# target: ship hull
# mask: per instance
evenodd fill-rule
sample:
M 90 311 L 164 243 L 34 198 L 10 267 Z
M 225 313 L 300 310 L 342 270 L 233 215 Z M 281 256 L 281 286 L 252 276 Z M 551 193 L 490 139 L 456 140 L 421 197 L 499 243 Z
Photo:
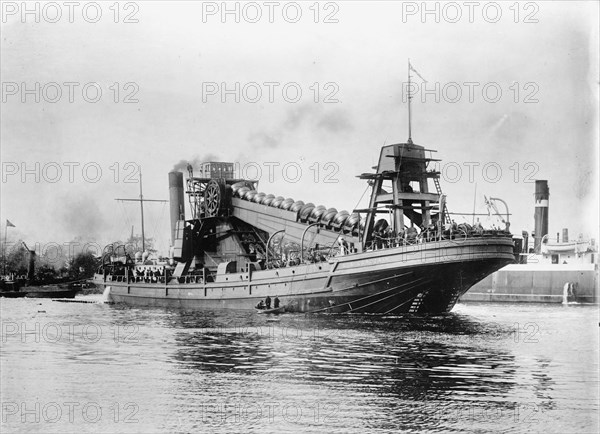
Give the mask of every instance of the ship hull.
M 567 303 L 572 302 L 597 304 L 599 300 L 598 285 L 598 270 L 596 264 L 549 264 L 531 263 L 529 264 L 511 264 L 495 272 L 478 283 L 467 293 L 462 296 L 461 301 L 492 302 Z M 569 291 L 569 284 L 573 285 Z
M 20 298 L 24 297 L 29 298 L 74 298 L 81 289 L 77 288 L 70 289 L 55 285 L 35 286 L 36 285 L 28 286 L 24 286 L 20 287 L 17 285 L 9 290 L 4 290 L 0 291 L 0 296 L 8 298 Z
M 21 289 L 22 292 L 25 292 L 25 297 L 30 298 L 75 298 L 76 294 L 81 290 L 79 289 L 63 289 L 55 287 L 26 287 Z
M 253 310 L 259 301 L 276 295 L 287 312 L 324 313 L 366 313 L 392 315 L 406 313 L 441 313 L 450 311 L 458 298 L 474 284 L 514 260 L 512 239 L 505 237 L 494 237 L 485 239 L 470 239 L 435 242 L 372 251 L 333 258 L 329 261 L 247 273 L 235 273 L 218 276 L 215 283 L 161 283 L 127 282 L 123 276 L 95 276 L 95 283 L 110 288 L 110 295 L 113 301 L 134 306 L 147 306 L 189 309 L 238 309 Z

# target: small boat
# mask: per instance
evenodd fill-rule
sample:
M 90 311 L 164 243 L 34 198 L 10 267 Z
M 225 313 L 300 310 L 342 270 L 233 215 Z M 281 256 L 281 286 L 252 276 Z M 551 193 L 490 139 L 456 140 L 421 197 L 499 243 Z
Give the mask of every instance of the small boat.
M 18 283 L 14 280 L 9 278 L 2 278 L 0 281 L 0 297 L 13 298 L 18 298 L 26 296 L 24 292 L 19 291 L 19 287 Z
M 286 310 L 284 306 L 280 306 L 282 307 L 267 309 L 256 309 L 258 314 L 276 314 L 285 313 Z
M 24 297 L 31 298 L 62 298 L 73 299 L 77 293 L 81 291 L 81 287 L 71 287 L 68 285 L 59 285 L 55 284 L 45 285 L 28 285 L 30 284 L 21 285 L 19 281 L 11 285 L 3 285 L 0 289 L 0 297 L 11 298 L 20 298 Z
M 20 288 L 20 292 L 25 293 L 25 297 L 30 298 L 60 298 L 73 299 L 77 293 L 82 289 L 78 288 L 67 288 L 57 285 L 46 285 L 42 286 L 25 286 Z
M 61 279 L 36 279 L 34 278 L 36 252 L 28 247 L 26 243 L 22 241 L 22 245 L 28 253 L 28 266 L 26 278 L 16 278 L 13 276 L 1 276 L 0 281 L 0 296 L 11 298 L 23 297 L 32 298 L 64 298 L 73 299 L 77 293 L 83 289 L 83 285 L 82 281 L 65 282 Z
M 4 290 L 0 291 L 0 297 L 9 298 L 18 298 L 25 297 L 27 293 L 16 290 Z

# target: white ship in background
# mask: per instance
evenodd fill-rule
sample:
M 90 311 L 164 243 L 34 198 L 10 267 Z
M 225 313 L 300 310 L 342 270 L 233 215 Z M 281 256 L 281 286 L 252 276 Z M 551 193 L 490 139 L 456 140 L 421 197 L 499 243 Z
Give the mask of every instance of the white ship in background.
M 570 240 L 567 228 L 562 230 L 562 238 L 558 232 L 555 237 L 550 237 L 548 231 L 549 191 L 547 181 L 537 179 L 535 197 L 535 229 L 530 241 L 527 232 L 523 232 L 522 247 L 519 263 L 507 265 L 476 284 L 460 299 L 464 301 L 524 302 L 544 302 L 563 303 L 567 302 L 598 303 L 598 252 L 595 239 L 586 240 L 581 233 L 576 240 Z

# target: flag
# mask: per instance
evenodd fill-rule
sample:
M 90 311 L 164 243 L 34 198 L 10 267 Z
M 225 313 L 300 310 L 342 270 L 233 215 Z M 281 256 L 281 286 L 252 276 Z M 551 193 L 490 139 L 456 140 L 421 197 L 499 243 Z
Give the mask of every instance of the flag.
M 425 82 L 427 82 L 419 73 L 412 65 L 409 60 L 409 70 L 413 71 L 415 74 Z
M 6 227 L 17 227 L 13 224 L 12 224 L 7 218 L 6 223 Z
M 484 195 L 484 202 L 487 208 L 488 212 L 488 217 L 491 218 L 491 209 L 493 205 L 492 204 L 490 200 L 488 200 L 487 196 Z

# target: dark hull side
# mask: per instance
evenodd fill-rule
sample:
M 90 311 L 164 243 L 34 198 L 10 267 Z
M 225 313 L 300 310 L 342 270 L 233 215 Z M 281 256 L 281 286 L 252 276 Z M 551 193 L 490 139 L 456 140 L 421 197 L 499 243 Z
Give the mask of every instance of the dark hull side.
M 441 313 L 450 311 L 459 297 L 478 281 L 514 260 L 512 241 L 504 236 L 491 239 L 466 240 L 462 242 L 440 242 L 375 251 L 335 258 L 328 262 L 246 273 L 232 274 L 218 277 L 216 282 L 197 284 L 125 282 L 117 279 L 105 281 L 101 275 L 95 276 L 95 283 L 109 288 L 112 301 L 137 306 L 156 306 L 189 309 L 244 309 L 253 310 L 258 302 L 268 296 L 278 296 L 286 312 L 323 313 L 365 313 L 391 315 L 406 313 Z
M 0 297 L 9 298 L 70 298 L 74 298 L 78 290 L 60 290 L 54 291 L 34 290 L 30 291 L 25 289 L 22 289 L 18 291 L 12 291 L 0 292 Z
M 18 291 L 0 291 L 0 297 L 9 298 L 21 298 L 26 296 L 26 294 L 25 292 L 21 292 L 17 290 Z
M 15 280 L 17 281 L 4 282 L 0 282 L 0 297 L 9 298 L 20 298 L 24 297 L 31 298 L 74 298 L 77 293 L 81 291 L 81 286 L 73 287 L 66 283 L 51 283 L 45 284 L 41 283 L 35 284 L 22 280 Z
M 21 288 L 21 292 L 25 292 L 26 293 L 25 297 L 30 298 L 74 298 L 77 293 L 81 289 L 50 289 L 30 287 Z

